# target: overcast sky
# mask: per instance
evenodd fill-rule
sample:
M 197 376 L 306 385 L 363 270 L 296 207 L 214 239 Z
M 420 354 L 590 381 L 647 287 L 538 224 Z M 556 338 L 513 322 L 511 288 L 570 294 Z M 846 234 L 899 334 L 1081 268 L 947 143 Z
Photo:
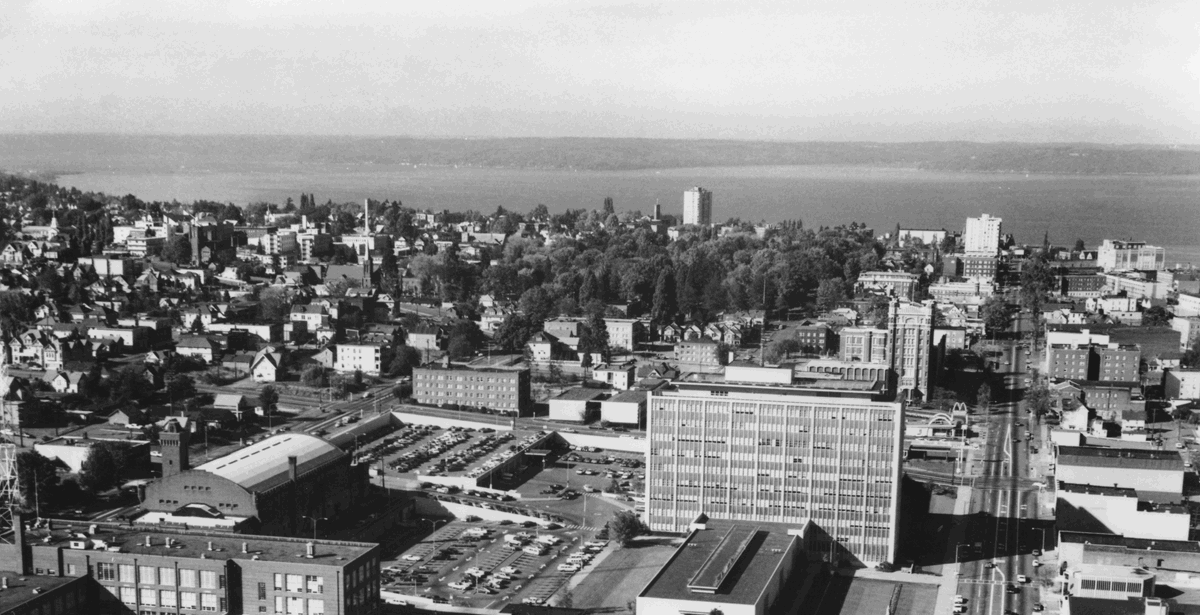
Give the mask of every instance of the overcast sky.
M 5 0 L 0 23 L 0 131 L 179 133 L 367 134 L 434 136 L 630 136 L 903 141 L 953 139 L 986 140 L 1200 143 L 1200 1 L 1074 0 L 909 2 L 905 0 L 592 2 L 588 0 L 384 1 L 348 0 Z

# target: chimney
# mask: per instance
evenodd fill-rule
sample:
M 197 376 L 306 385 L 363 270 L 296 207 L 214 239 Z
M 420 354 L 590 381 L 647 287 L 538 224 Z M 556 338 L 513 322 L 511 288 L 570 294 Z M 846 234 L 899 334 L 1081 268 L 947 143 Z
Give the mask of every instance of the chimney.
M 0 589 L 7 590 L 8 588 L 8 577 L 6 576 L 4 577 L 0 577 Z
M 310 541 L 306 543 L 306 553 L 305 557 L 311 559 L 315 557 L 315 543 Z
M 241 545 L 241 551 L 244 555 L 248 553 L 248 543 L 246 542 L 242 542 Z
M 148 547 L 152 547 L 153 545 L 152 540 L 152 536 L 148 535 L 145 538 L 145 546 Z
M 209 551 L 213 551 L 213 545 L 212 541 L 208 541 L 207 544 L 207 550 Z
M 297 480 L 298 476 L 297 463 L 298 461 L 296 456 L 288 456 L 289 478 L 292 482 L 293 481 Z
M 169 549 L 172 545 L 173 541 L 171 537 L 166 537 L 166 545 Z

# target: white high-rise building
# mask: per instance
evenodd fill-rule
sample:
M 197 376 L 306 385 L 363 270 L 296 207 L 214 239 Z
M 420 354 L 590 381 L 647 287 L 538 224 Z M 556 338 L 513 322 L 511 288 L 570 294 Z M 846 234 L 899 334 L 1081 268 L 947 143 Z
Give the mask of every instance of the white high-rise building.
M 712 225 L 712 192 L 699 187 L 694 187 L 684 192 L 683 215 L 683 225 Z
M 1159 271 L 1165 269 L 1165 250 L 1161 247 L 1148 245 L 1144 242 L 1136 242 L 1104 239 L 1098 250 L 1097 259 L 1097 265 L 1105 271 L 1148 270 L 1154 270 Z
M 1002 218 L 994 217 L 984 213 L 980 218 L 967 218 L 964 235 L 965 252 L 969 254 L 983 254 L 994 255 L 998 253 L 1000 248 Z

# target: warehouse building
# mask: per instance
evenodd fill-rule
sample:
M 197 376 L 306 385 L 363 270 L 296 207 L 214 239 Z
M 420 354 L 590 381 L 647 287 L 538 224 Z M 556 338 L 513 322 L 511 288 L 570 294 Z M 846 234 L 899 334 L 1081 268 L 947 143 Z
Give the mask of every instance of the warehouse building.
M 1184 462 L 1179 452 L 1164 450 L 1129 449 L 1071 446 L 1059 446 L 1056 479 L 1061 483 L 1104 486 L 1136 490 L 1140 499 L 1151 501 L 1177 501 L 1183 492 Z
M 224 530 L 291 536 L 310 528 L 306 517 L 333 517 L 349 509 L 350 503 L 365 501 L 369 485 L 366 466 L 351 465 L 351 455 L 325 440 L 306 434 L 286 433 L 268 438 L 192 469 L 186 458 L 187 445 L 171 446 L 169 438 L 162 446 L 164 477 L 147 486 L 143 506 L 148 512 L 137 519 L 137 523 L 183 527 L 205 527 Z M 164 428 L 164 435 L 175 433 Z

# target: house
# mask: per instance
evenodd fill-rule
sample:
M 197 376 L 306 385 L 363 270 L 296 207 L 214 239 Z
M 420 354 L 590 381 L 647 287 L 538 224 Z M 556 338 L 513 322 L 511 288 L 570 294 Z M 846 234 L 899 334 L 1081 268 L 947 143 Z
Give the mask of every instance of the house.
M 276 382 L 281 373 L 280 369 L 283 361 L 283 352 L 272 347 L 267 347 L 260 351 L 255 355 L 250 367 L 250 371 L 255 382 Z
M 227 411 L 233 414 L 239 420 L 241 420 L 244 412 L 252 409 L 252 404 L 249 403 L 245 396 L 237 394 L 217 394 L 214 399 L 212 407 L 219 411 Z
M 592 379 L 605 383 L 615 389 L 622 390 L 632 389 L 635 384 L 635 362 L 629 362 L 621 365 L 612 365 L 608 364 L 592 369 Z
M 107 423 L 114 425 L 141 425 L 146 421 L 146 417 L 144 413 L 138 409 L 128 408 L 118 410 L 108 417 Z
M 330 325 L 330 317 L 324 305 L 318 304 L 308 304 L 306 305 L 293 305 L 290 310 L 289 319 L 293 322 L 303 322 L 307 323 L 308 329 L 313 331 Z
M 421 325 L 408 332 L 407 339 L 407 345 L 422 351 L 432 351 L 441 350 L 445 342 L 445 333 L 441 327 L 430 325 Z
M 60 372 L 52 379 L 50 383 L 54 390 L 60 393 L 83 393 L 80 388 L 87 375 L 84 372 L 73 371 L 69 372 Z
M 312 356 L 311 360 L 315 363 L 327 369 L 332 369 L 336 364 L 336 346 L 331 346 L 322 349 Z
M 221 347 L 218 341 L 211 336 L 197 335 L 188 335 L 183 337 L 176 343 L 176 353 L 183 356 L 189 356 L 197 358 L 211 364 L 221 355 Z
M 682 329 L 679 325 L 672 323 L 668 323 L 656 326 L 656 339 L 662 342 L 673 343 L 681 339 Z

